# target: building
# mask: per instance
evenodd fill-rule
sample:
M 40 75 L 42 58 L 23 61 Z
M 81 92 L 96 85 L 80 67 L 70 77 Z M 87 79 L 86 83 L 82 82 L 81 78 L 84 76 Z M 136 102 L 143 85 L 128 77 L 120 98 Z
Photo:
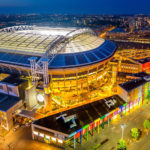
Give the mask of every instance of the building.
M 0 64 L 1 72 L 6 72 L 10 74 L 18 74 L 28 81 L 28 86 L 25 90 L 25 105 L 28 109 L 32 109 L 36 106 L 39 112 L 44 113 L 50 112 L 57 109 L 62 108 L 66 108 L 71 107 L 75 105 L 82 104 L 88 101 L 92 101 L 111 95 L 111 90 L 113 83 L 111 80 L 112 73 L 109 63 L 113 56 L 116 51 L 116 45 L 110 41 L 105 40 L 96 36 L 96 35 L 91 29 L 85 28 L 82 29 L 78 28 L 53 28 L 47 27 L 25 26 L 15 26 L 6 28 L 0 30 Z M 109 91 L 106 95 L 105 91 Z
M 27 81 L 23 79 L 19 79 L 17 75 L 10 75 L 6 74 L 2 73 L 4 74 L 0 74 L 1 75 L 0 88 L 0 125 L 6 129 L 6 130 L 10 130 L 13 125 L 13 118 L 15 115 L 17 110 L 21 108 L 23 106 L 25 98 L 24 92 L 26 87 L 27 87 Z
M 134 75 L 130 75 L 138 78 L 136 79 L 134 79 L 124 83 L 119 84 L 118 87 L 118 92 L 119 96 L 125 100 L 128 104 L 128 107 L 130 108 L 129 104 L 130 106 L 131 104 L 131 106 L 137 103 L 137 102 L 141 104 L 149 102 L 150 98 L 149 95 L 150 97 L 150 76 L 144 72 L 139 73 Z
M 22 108 L 16 116 L 28 117 L 31 120 L 35 120 L 32 125 L 32 135 L 33 139 L 51 144 L 52 143 L 63 147 L 66 146 L 72 146 L 75 148 L 78 143 L 82 144 L 83 139 L 88 140 L 88 136 L 94 135 L 94 132 L 100 132 L 100 127 L 104 128 L 106 123 L 109 127 L 109 122 L 126 114 L 126 112 L 130 112 L 133 107 L 139 106 L 145 102 L 149 101 L 149 83 L 149 74 L 140 72 L 149 70 L 148 58 L 142 63 L 137 59 L 144 59 L 144 57 L 149 55 L 149 51 L 143 51 L 129 50 L 116 53 L 117 47 L 113 42 L 99 38 L 91 29 L 85 28 L 81 29 L 77 28 L 57 28 L 29 26 L 16 26 L 0 29 L 0 96 L 0 125 L 9 130 L 13 124 L 13 118 L 17 110 Z M 129 53 L 134 57 L 130 58 Z
M 109 126 L 109 122 L 112 120 L 119 118 L 126 114 L 126 102 L 119 97 L 118 95 L 113 95 L 115 96 L 108 97 L 94 102 L 61 112 L 41 119 L 34 121 L 32 125 L 32 136 L 34 140 L 36 140 L 50 144 L 54 144 L 63 147 L 74 147 L 74 150 L 79 142 L 81 145 L 82 143 L 86 138 L 87 141 L 89 136 L 94 136 L 94 134 L 99 133 L 100 135 L 101 130 L 99 129 L 104 129 L 105 125 Z
M 136 61 L 141 65 L 142 69 L 142 71 L 144 71 L 148 73 L 150 73 L 150 57 L 144 57 L 146 58 L 136 59 L 134 60 Z
M 17 97 L 13 96 L 0 93 L 0 125 L 7 130 L 10 130 L 12 128 L 13 124 L 13 116 L 15 115 L 16 111 L 17 110 L 22 107 L 23 103 L 22 100 L 21 100 Z

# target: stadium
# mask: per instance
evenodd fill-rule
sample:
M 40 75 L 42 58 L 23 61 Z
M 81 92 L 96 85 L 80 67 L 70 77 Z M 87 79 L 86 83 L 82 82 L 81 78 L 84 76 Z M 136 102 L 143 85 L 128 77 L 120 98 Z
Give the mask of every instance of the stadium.
M 115 53 L 117 48 L 115 44 L 110 41 L 99 38 L 94 31 L 88 28 L 52 28 L 48 27 L 26 26 L 15 26 L 6 28 L 0 30 L 0 58 L 1 80 L 4 78 L 5 74 L 18 74 L 20 79 L 28 80 L 28 85 L 25 90 L 25 95 L 24 102 L 28 108 L 33 108 L 35 105 L 39 108 L 43 108 L 47 111 L 55 110 L 59 108 L 65 108 L 73 106 L 77 104 L 91 101 L 98 100 L 107 96 L 111 95 L 111 89 L 113 86 L 113 74 L 111 66 L 109 63 Z

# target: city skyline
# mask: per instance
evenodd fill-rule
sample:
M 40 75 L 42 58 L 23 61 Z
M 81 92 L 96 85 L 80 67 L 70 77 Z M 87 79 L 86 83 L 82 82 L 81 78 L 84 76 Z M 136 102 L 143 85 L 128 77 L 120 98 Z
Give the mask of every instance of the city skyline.
M 95 0 L 94 2 L 89 0 L 84 1 L 86 0 L 80 1 L 78 0 L 69 2 L 68 0 L 60 0 L 50 1 L 46 0 L 43 2 L 40 0 L 34 1 L 36 0 L 24 0 L 20 1 L 18 0 L 14 0 L 13 2 L 10 0 L 1 1 L 3 0 L 0 1 L 0 14 L 25 14 L 32 13 L 51 14 L 150 14 L 149 6 L 150 2 L 147 0 L 139 1 L 141 0 L 136 1 L 134 0 L 130 1 L 128 0 L 124 1 L 115 0 L 117 1 L 107 0 L 100 0 L 102 1 Z

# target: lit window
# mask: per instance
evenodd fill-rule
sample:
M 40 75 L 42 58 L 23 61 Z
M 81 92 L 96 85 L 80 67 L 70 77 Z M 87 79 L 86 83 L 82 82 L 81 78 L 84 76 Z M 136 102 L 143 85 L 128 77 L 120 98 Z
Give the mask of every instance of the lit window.
M 117 115 L 116 115 L 112 118 L 115 119 L 117 118 Z
M 46 139 L 50 139 L 50 136 L 46 135 Z
M 34 131 L 33 130 L 34 135 L 38 135 L 38 132 Z
M 41 135 L 39 136 L 44 137 L 44 134 L 42 133 L 39 134 Z
M 63 141 L 59 139 L 58 138 L 58 143 L 63 143 Z
M 56 141 L 56 138 L 52 137 L 52 141 Z

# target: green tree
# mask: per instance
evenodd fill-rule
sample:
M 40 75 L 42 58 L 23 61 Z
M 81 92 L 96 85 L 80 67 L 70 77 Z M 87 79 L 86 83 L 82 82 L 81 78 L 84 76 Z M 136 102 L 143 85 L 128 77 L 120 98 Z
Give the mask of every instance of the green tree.
M 144 128 L 147 129 L 147 136 L 148 134 L 149 131 L 148 131 L 150 128 L 150 121 L 149 120 L 145 120 L 144 123 Z
M 121 138 L 118 142 L 117 146 L 118 150 L 126 150 L 126 144 L 124 140 L 122 139 Z
M 150 129 L 150 121 L 149 120 L 145 120 L 144 123 L 144 128 L 146 129 Z
M 133 128 L 132 127 L 131 132 L 132 137 L 136 139 L 137 140 L 139 136 L 139 130 L 137 128 Z

